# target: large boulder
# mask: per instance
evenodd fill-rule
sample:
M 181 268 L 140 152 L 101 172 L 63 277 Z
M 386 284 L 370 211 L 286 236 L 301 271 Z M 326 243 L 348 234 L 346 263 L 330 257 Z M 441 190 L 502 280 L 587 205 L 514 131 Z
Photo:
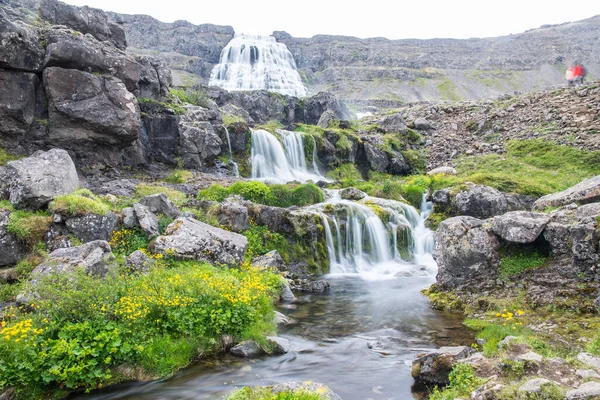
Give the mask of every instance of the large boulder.
M 0 144 L 12 141 L 16 142 L 18 138 L 26 134 L 34 120 L 35 115 L 36 95 L 36 91 L 39 85 L 39 80 L 36 74 L 32 73 L 0 70 Z
M 247 237 L 211 226 L 191 218 L 180 217 L 168 226 L 165 235 L 157 237 L 152 246 L 155 252 L 162 253 L 167 253 L 181 259 L 195 259 L 217 264 L 238 265 L 242 263 L 248 246 Z
M 0 209 L 0 267 L 8 266 L 17 264 L 26 253 L 26 250 L 22 243 L 10 234 L 8 233 L 7 229 L 10 215 L 9 211 Z
M 455 168 L 447 166 L 442 166 L 433 169 L 427 172 L 427 175 L 431 176 L 440 175 L 444 176 L 447 175 L 457 175 L 457 172 Z
M 87 243 L 81 246 L 57 249 L 48 256 L 45 261 L 36 267 L 32 272 L 32 276 L 35 280 L 36 275 L 46 275 L 54 273 L 59 273 L 63 274 L 72 272 L 77 268 L 83 267 L 87 273 L 97 276 L 104 276 L 108 270 L 110 263 L 114 258 L 109 244 L 105 241 L 98 240 Z
M 277 250 L 272 250 L 265 254 L 260 256 L 255 257 L 251 260 L 251 264 L 256 267 L 263 269 L 269 269 L 277 271 L 283 271 L 287 268 L 285 262 Z
M 180 150 L 183 163 L 186 168 L 195 169 L 200 169 L 212 165 L 221 151 L 223 143 L 221 139 L 214 129 L 211 123 L 206 121 L 190 124 L 180 125 Z
M 45 67 L 60 67 L 96 73 L 113 75 L 121 80 L 126 86 L 129 91 L 134 92 L 139 88 L 138 83 L 142 75 L 143 67 L 129 54 L 107 43 L 101 42 L 89 35 L 83 35 L 69 29 L 61 28 L 54 28 L 45 33 L 46 46 Z
M 113 212 L 109 212 L 105 215 L 88 214 L 83 216 L 68 218 L 65 222 L 68 231 L 85 243 L 98 240 L 108 241 L 110 238 L 117 222 L 118 218 Z
M 118 48 L 124 50 L 127 46 L 125 34 L 124 30 L 117 24 L 109 20 L 105 12 L 101 10 L 88 7 L 78 7 L 66 4 L 57 0 L 43 0 L 40 5 L 40 15 L 44 20 L 56 25 L 65 25 L 84 34 L 88 33 L 100 41 L 108 41 Z
M 435 247 L 433 256 L 438 264 L 437 284 L 443 288 L 449 289 L 462 288 L 480 288 L 490 281 L 496 278 L 500 259 L 498 252 L 500 245 L 499 241 L 492 231 L 490 221 L 484 221 L 471 217 L 461 216 L 447 219 L 440 224 L 435 235 Z
M 158 218 L 155 214 L 151 212 L 149 208 L 139 203 L 135 203 L 133 206 L 135 213 L 137 222 L 144 232 L 146 233 L 147 237 L 151 238 L 159 235 L 159 222 Z
M 449 382 L 449 374 L 456 363 L 460 360 L 465 359 L 472 355 L 475 351 L 473 348 L 465 346 L 459 346 L 455 347 L 442 347 L 433 352 L 418 355 L 412 364 L 411 375 L 418 383 L 428 385 L 447 385 Z
M 396 113 L 385 117 L 381 120 L 379 124 L 383 130 L 387 133 L 399 133 L 404 134 L 408 132 L 408 129 L 402 116 L 400 113 Z
M 566 400 L 596 400 L 600 398 L 600 383 L 592 381 L 581 384 L 577 389 L 569 390 L 566 394 Z
M 340 120 L 351 120 L 353 116 L 345 104 L 334 95 L 326 92 L 320 92 L 316 95 L 308 98 L 304 100 L 304 122 L 308 124 L 316 125 L 318 124 L 322 114 L 329 110 Z
M 248 214 L 248 208 L 252 203 L 244 200 L 238 197 L 231 197 L 215 207 L 214 211 L 211 211 L 216 217 L 220 225 L 235 232 L 242 232 L 250 228 L 250 222 Z
M 265 354 L 264 350 L 261 347 L 256 341 L 252 340 L 248 340 L 240 343 L 230 349 L 230 353 L 236 357 L 247 358 L 254 358 Z
M 508 212 L 508 204 L 504 194 L 496 189 L 487 186 L 479 185 L 470 185 L 468 189 L 457 194 L 455 200 L 458 211 L 458 215 L 462 215 L 471 216 L 477 218 L 488 218 Z
M 38 151 L 29 157 L 8 163 L 6 178 L 8 183 L 9 199 L 16 208 L 38 209 L 44 206 L 57 196 L 69 194 L 79 187 L 79 180 L 75 166 L 69 155 L 65 150 L 53 149 L 46 152 Z
M 544 210 L 549 207 L 561 207 L 572 203 L 583 204 L 591 203 L 600 201 L 600 176 L 596 176 L 596 177 L 585 180 L 574 186 L 560 192 L 544 196 L 537 200 L 534 205 L 534 210 Z
M 365 143 L 364 146 L 365 154 L 368 168 L 374 171 L 383 173 L 386 172 L 389 164 L 388 155 L 383 151 L 381 147 L 376 144 L 372 143 Z
M 139 86 L 139 97 L 144 98 L 161 99 L 159 98 L 169 96 L 169 89 L 172 85 L 173 81 L 171 70 L 167 68 L 158 60 L 151 57 L 143 56 L 137 56 L 136 61 L 143 66 L 138 84 Z
M 127 90 L 123 82 L 116 78 L 105 76 L 97 76 L 87 72 L 56 67 L 44 69 L 44 84 L 48 98 L 49 120 L 49 139 L 54 143 L 70 146 L 77 152 L 79 144 L 112 145 L 131 145 L 139 136 L 140 127 L 139 112 L 135 96 Z
M 167 216 L 171 218 L 176 218 L 181 214 L 179 210 L 175 204 L 171 201 L 165 193 L 160 193 L 156 194 L 147 196 L 140 201 L 140 204 L 148 207 L 151 212 L 155 214 L 162 214 Z
M 35 28 L 18 21 L 10 22 L 3 9 L 0 8 L 0 68 L 7 68 L 22 71 L 35 72 L 39 72 L 42 67 L 45 51 L 41 43 L 40 32 Z
M 367 195 L 367 194 L 355 188 L 351 187 L 344 189 L 340 191 L 340 196 L 342 199 L 349 200 L 354 200 L 352 201 L 360 200 L 368 196 Z
M 533 243 L 541 233 L 550 219 L 548 215 L 542 213 L 538 213 L 523 211 L 513 211 L 493 218 L 493 222 L 492 227 L 493 231 L 503 239 L 509 242 L 518 243 Z

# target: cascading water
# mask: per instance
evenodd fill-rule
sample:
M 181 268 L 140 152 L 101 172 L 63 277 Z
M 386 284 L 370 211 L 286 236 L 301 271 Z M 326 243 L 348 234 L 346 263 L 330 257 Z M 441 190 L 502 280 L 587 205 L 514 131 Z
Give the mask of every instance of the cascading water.
M 281 139 L 281 143 L 274 134 L 264 130 L 252 130 L 251 160 L 252 166 L 252 179 L 263 180 L 271 182 L 279 182 L 283 183 L 296 180 L 303 182 L 310 180 L 314 181 L 325 180 L 316 169 L 313 171 L 308 171 L 304 149 L 304 136 L 302 133 L 283 130 L 278 130 L 277 133 Z M 316 153 L 313 151 L 313 168 L 316 167 Z
M 212 70 L 209 85 L 214 85 L 230 91 L 243 90 L 259 90 L 263 89 L 291 96 L 302 97 L 307 96 L 307 90 L 302 82 L 292 55 L 284 44 L 276 42 L 275 38 L 271 36 L 260 36 L 240 34 L 236 34 L 222 51 L 220 57 L 220 61 Z
M 391 277 L 399 273 L 411 273 L 417 267 L 430 273 L 435 273 L 436 265 L 431 254 L 433 250 L 433 234 L 425 225 L 425 220 L 431 212 L 431 207 L 424 196 L 420 215 L 412 206 L 398 201 L 369 197 L 356 201 L 341 199 L 339 191 L 328 191 L 329 199 L 323 203 L 313 206 L 312 210 L 320 215 L 323 222 L 330 265 L 330 273 L 335 274 L 357 274 L 366 278 L 378 279 L 384 277 Z
M 229 132 L 226 126 L 224 124 L 223 126 L 225 130 L 227 140 L 229 152 L 229 162 L 232 166 L 234 171 L 235 177 L 239 177 L 239 167 L 237 163 L 233 160 L 233 156 L 231 142 Z

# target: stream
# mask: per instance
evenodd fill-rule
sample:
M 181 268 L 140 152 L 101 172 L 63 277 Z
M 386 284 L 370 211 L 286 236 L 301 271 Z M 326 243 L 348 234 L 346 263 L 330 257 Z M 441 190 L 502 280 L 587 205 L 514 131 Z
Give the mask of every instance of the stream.
M 423 272 L 411 277 L 409 273 L 383 280 L 365 280 L 357 276 L 329 276 L 332 288 L 326 293 L 296 293 L 299 301 L 278 310 L 295 320 L 293 324 L 279 327 L 279 335 L 291 341 L 291 349 L 288 354 L 252 360 L 239 359 L 229 355 L 198 362 L 169 379 L 151 382 L 122 384 L 76 398 L 84 399 L 222 399 L 237 387 L 274 384 L 292 381 L 313 381 L 325 384 L 344 399 L 423 399 L 423 393 L 413 392 L 410 372 L 412 360 L 418 353 L 444 345 L 469 345 L 473 338 L 471 333 L 461 325 L 460 316 L 433 310 L 420 291 L 434 282 L 434 277 Z

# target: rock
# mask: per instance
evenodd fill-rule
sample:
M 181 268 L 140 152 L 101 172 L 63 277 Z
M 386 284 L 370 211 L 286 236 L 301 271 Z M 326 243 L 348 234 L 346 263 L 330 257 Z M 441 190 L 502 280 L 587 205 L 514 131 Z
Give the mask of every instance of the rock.
M 387 154 L 378 146 L 374 144 L 368 143 L 364 143 L 365 154 L 368 168 L 374 171 L 380 172 L 382 173 L 386 172 L 389 162 Z
M 19 240 L 8 233 L 7 228 L 10 215 L 9 211 L 0 209 L 0 267 L 8 266 L 17 264 L 27 253 L 27 250 L 23 244 Z
M 387 172 L 394 175 L 406 175 L 410 173 L 411 167 L 407 161 L 404 157 L 400 152 L 395 151 L 389 155 L 388 160 L 389 163 L 387 168 Z
M 583 363 L 593 368 L 597 371 L 600 372 L 600 357 L 597 357 L 592 355 L 588 353 L 579 353 L 577 357 L 578 360 Z
M 46 32 L 44 37 L 47 43 L 44 67 L 59 67 L 79 70 L 93 73 L 106 74 L 119 78 L 130 92 L 136 92 L 139 88 L 138 83 L 142 75 L 143 67 L 129 54 L 107 43 L 99 41 L 93 37 L 79 34 L 69 29 L 59 28 L 53 28 Z
M 319 92 L 319 93 L 304 100 L 304 123 L 313 125 L 317 125 L 323 113 L 329 110 L 339 120 L 351 120 L 353 116 L 351 112 L 348 110 L 347 106 L 334 95 L 327 92 Z
M 282 312 L 275 311 L 274 320 L 275 325 L 288 325 L 292 323 L 292 319 L 281 313 Z
M 435 235 L 435 246 L 433 256 L 438 264 L 437 284 L 446 289 L 453 289 L 461 287 L 479 289 L 487 282 L 496 278 L 500 259 L 498 252 L 500 245 L 498 240 L 491 230 L 489 223 L 472 217 L 461 217 L 448 218 L 440 224 Z M 477 282 L 476 287 L 470 286 Z
M 108 241 L 110 238 L 117 222 L 118 218 L 114 213 L 109 212 L 105 215 L 88 214 L 80 217 L 68 218 L 65 222 L 68 231 L 85 243 L 98 240 Z
M 576 371 L 576 375 L 583 379 L 600 379 L 600 374 L 597 372 L 593 370 L 589 369 L 583 370 L 584 369 L 579 369 L 577 370 Z
M 508 242 L 519 243 L 533 243 L 541 233 L 550 219 L 546 214 L 523 211 L 513 211 L 493 218 L 492 228 L 495 233 Z
M 249 217 L 258 225 L 266 225 L 271 231 L 281 233 L 292 233 L 293 228 L 289 218 L 291 212 L 286 208 L 275 207 L 256 204 L 248 208 Z
M 268 269 L 276 271 L 284 271 L 287 269 L 286 265 L 284 261 L 277 250 L 273 250 L 261 256 L 255 257 L 252 259 L 251 264 L 256 267 L 263 269 Z
M 305 382 L 292 382 L 280 384 L 275 385 L 270 388 L 273 393 L 286 392 L 290 391 L 293 392 L 307 392 L 317 394 L 327 400 L 341 400 L 341 397 L 336 394 L 330 389 L 326 386 L 320 383 L 311 382 L 310 380 Z
M 480 387 L 476 389 L 472 392 L 470 400 L 493 400 L 498 399 L 498 394 L 506 387 L 493 381 L 487 383 Z
M 136 227 L 139 227 L 139 223 L 134 209 L 133 207 L 128 207 L 121 210 L 122 217 L 122 221 L 124 228 L 128 229 L 132 229 Z
M 69 194 L 79 187 L 79 179 L 73 162 L 66 151 L 59 149 L 53 149 L 46 152 L 38 151 L 29 157 L 15 161 L 11 161 L 7 165 L 6 179 L 8 183 L 9 199 L 16 208 L 27 208 L 36 210 L 46 205 L 57 196 Z
M 331 110 L 326 110 L 321 116 L 318 121 L 317 125 L 325 129 L 334 127 L 339 124 L 340 121 L 336 114 L 336 113 Z
M 230 353 L 236 357 L 249 358 L 254 358 L 265 354 L 262 348 L 253 340 L 249 340 L 242 342 L 231 348 Z
M 536 394 L 541 392 L 544 385 L 552 384 L 552 382 L 546 379 L 542 378 L 532 379 L 528 380 L 522 385 L 518 388 L 518 392 L 523 392 Z
M 155 252 L 163 254 L 167 252 L 177 258 L 201 260 L 212 263 L 230 265 L 238 265 L 242 263 L 248 246 L 248 242 L 245 236 L 223 230 L 190 218 L 184 218 L 180 217 L 168 226 L 164 235 L 157 237 L 152 246 Z
M 124 197 L 130 197 L 134 195 L 138 182 L 130 179 L 119 179 L 104 183 L 98 190 L 94 190 L 95 193 L 106 194 L 111 194 L 115 196 Z
M 83 151 L 82 146 L 99 145 L 107 146 L 112 145 L 129 146 L 139 137 L 140 127 L 139 110 L 135 96 L 127 90 L 124 84 L 119 79 L 106 76 L 98 76 L 78 70 L 51 67 L 44 70 L 44 84 L 48 99 L 49 125 L 49 141 L 71 148 L 77 152 Z
M 215 207 L 214 214 L 215 212 L 219 224 L 235 232 L 242 232 L 250 228 L 250 222 L 248 214 L 248 207 L 245 205 L 250 204 L 240 197 L 231 197 L 226 199 L 223 203 Z
M 600 383 L 596 382 L 586 382 L 579 386 L 579 388 L 567 391 L 566 396 L 566 400 L 596 400 L 600 398 Z
M 135 203 L 133 207 L 135 212 L 137 221 L 138 221 L 139 225 L 146 234 L 148 238 L 152 238 L 160 234 L 158 217 L 150 211 L 149 207 L 147 207 L 139 203 Z
M 497 347 L 499 350 L 502 349 L 508 348 L 511 344 L 513 342 L 519 339 L 517 336 L 508 336 L 506 337 L 500 341 L 498 343 Z
M 267 342 L 271 344 L 273 347 L 273 354 L 279 355 L 288 353 L 290 349 L 290 344 L 289 340 L 286 339 L 281 337 L 271 336 L 267 336 L 266 338 Z
M 109 20 L 105 12 L 101 10 L 85 6 L 81 7 L 72 6 L 56 0 L 45 0 L 41 2 L 39 13 L 41 17 L 52 24 L 59 25 L 65 25 L 84 34 L 88 33 L 100 41 L 108 41 L 118 48 L 124 50 L 127 46 L 125 33 L 119 25 Z
M 221 151 L 223 143 L 221 139 L 214 130 L 210 122 L 203 121 L 201 122 L 196 122 L 192 125 L 180 125 L 180 149 L 183 163 L 186 168 L 199 169 L 212 165 Z
M 519 361 L 527 363 L 533 363 L 538 365 L 543 361 L 543 357 L 535 352 L 530 351 L 526 353 L 519 355 L 514 358 L 518 361 Z
M 180 214 L 180 212 L 176 205 L 171 201 L 165 193 L 157 193 L 159 194 L 150 195 L 142 199 L 139 203 L 149 208 L 150 211 L 155 214 L 162 214 L 167 216 L 171 218 L 177 218 Z
M 54 251 L 39 265 L 32 271 L 32 277 L 39 275 L 48 275 L 52 273 L 59 273 L 61 274 L 73 272 L 77 267 L 83 267 L 87 273 L 97 276 L 104 276 L 108 270 L 109 264 L 114 258 L 110 246 L 106 241 L 99 240 L 86 243 L 81 246 L 58 249 Z
M 296 296 L 293 293 L 289 284 L 289 283 L 286 282 L 282 287 L 282 291 L 280 295 L 280 301 L 287 303 L 290 303 L 296 300 Z
M 131 272 L 138 273 L 147 273 L 150 269 L 155 263 L 155 261 L 149 257 L 143 252 L 139 250 L 136 250 L 127 257 L 126 266 L 129 267 Z
M 420 117 L 415 119 L 414 124 L 415 129 L 420 130 L 431 130 L 432 128 L 432 123 L 426 119 Z
M 430 176 L 439 175 L 457 175 L 457 171 L 453 167 L 443 166 L 431 170 L 426 174 Z
M 573 203 L 584 204 L 596 202 L 600 201 L 600 176 L 596 176 L 596 177 L 585 180 L 572 187 L 560 192 L 544 196 L 537 200 L 534 205 L 534 209 L 542 211 L 549 207 L 561 207 Z
M 298 290 L 308 292 L 322 292 L 329 289 L 331 285 L 328 281 L 322 280 L 313 280 L 315 281 L 311 281 L 300 284 L 297 288 Z
M 443 347 L 433 352 L 419 355 L 412 363 L 411 375 L 418 383 L 428 385 L 447 385 L 449 382 L 449 374 L 452 368 L 457 361 L 464 359 L 475 353 L 475 350 L 466 346 L 458 346 L 456 347 Z
M 7 15 L 5 15 L 3 9 L 0 9 L 0 19 L 2 23 L 0 26 L 0 68 L 4 68 L 22 71 L 33 72 L 37 72 L 41 71 L 45 50 L 41 44 L 41 36 L 38 29 L 25 24 L 20 21 L 10 21 Z
M 432 197 L 432 201 L 434 204 L 434 206 L 443 212 L 451 211 L 453 207 L 453 198 L 451 195 L 451 190 L 448 188 L 437 190 L 437 191 L 433 192 Z
M 39 85 L 39 79 L 35 74 L 31 73 L 0 70 L 0 144 L 7 146 L 18 141 L 28 132 L 34 120 L 36 100 L 36 91 Z
M 487 218 L 506 213 L 508 210 L 508 205 L 505 197 L 502 193 L 495 189 L 487 186 L 471 184 L 467 190 L 459 192 L 456 196 L 456 204 L 459 215 L 471 216 L 477 218 Z
M 167 97 L 169 94 L 169 87 L 172 86 L 172 75 L 171 70 L 166 68 L 160 61 L 151 57 L 143 56 L 137 56 L 136 61 L 143 66 L 140 78 L 138 83 L 139 87 L 139 97 L 146 98 L 150 98 L 158 100 L 162 97 Z
M 404 134 L 408 133 L 408 129 L 402 116 L 399 112 L 391 115 L 387 116 L 381 120 L 379 124 L 383 130 L 387 133 L 397 133 Z
M 352 200 L 354 201 L 363 199 L 363 198 L 367 197 L 367 194 L 355 188 L 351 187 L 350 187 L 340 191 L 340 197 L 345 200 Z

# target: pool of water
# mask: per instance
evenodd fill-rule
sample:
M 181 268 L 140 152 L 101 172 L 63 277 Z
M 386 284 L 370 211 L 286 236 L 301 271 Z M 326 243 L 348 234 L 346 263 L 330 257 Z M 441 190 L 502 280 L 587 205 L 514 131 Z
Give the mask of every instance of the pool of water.
M 224 356 L 196 363 L 169 379 L 144 383 L 122 384 L 86 395 L 71 397 L 85 399 L 221 399 L 237 387 L 249 385 L 268 385 L 292 381 L 313 381 L 325 384 L 344 399 L 401 399 L 422 398 L 422 393 L 413 392 L 410 371 L 411 363 L 417 353 L 445 345 L 469 345 L 473 339 L 472 334 L 462 326 L 460 316 L 433 310 L 420 292 L 434 281 L 434 277 L 426 276 L 401 276 L 385 280 L 366 281 L 357 276 L 329 277 L 332 287 L 328 292 L 316 294 L 296 293 L 298 301 L 291 305 L 283 306 L 278 310 L 296 321 L 291 325 L 279 327 L 279 335 L 291 341 L 291 351 L 286 355 L 247 360 Z

